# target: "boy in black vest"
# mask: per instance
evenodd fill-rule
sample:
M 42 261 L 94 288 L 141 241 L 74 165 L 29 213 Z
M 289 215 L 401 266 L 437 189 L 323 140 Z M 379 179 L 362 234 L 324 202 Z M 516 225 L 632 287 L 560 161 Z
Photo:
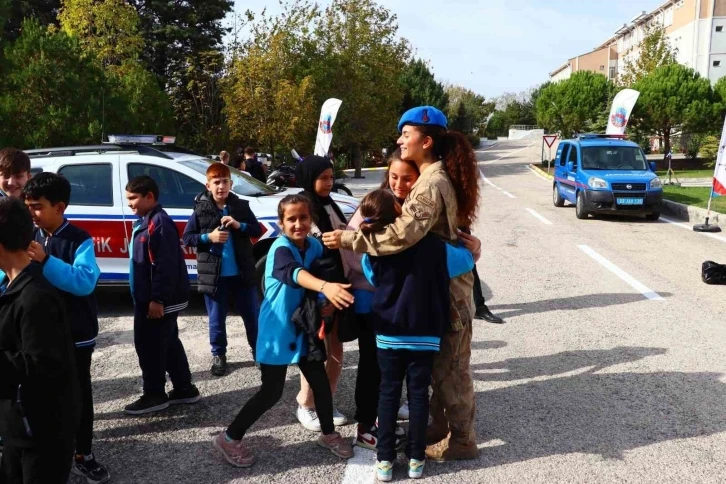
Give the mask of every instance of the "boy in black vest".
M 201 399 L 199 391 L 192 383 L 191 374 L 184 347 L 178 335 L 178 313 L 187 307 L 190 287 L 188 274 L 176 225 L 158 202 L 159 189 L 155 181 L 149 176 L 140 176 L 129 181 L 126 187 L 126 197 L 131 211 L 140 218 L 134 223 L 129 248 L 130 264 L 129 283 L 135 306 L 134 321 L 134 343 L 142 373 L 143 385 L 143 395 L 123 410 L 129 415 L 140 415 L 161 410 L 173 404 L 193 404 Z M 165 389 L 167 372 L 173 384 L 173 389 L 167 396 Z
M 27 250 L 33 236 L 33 225 L 31 215 L 21 200 L 16 197 L 1 197 L 0 205 L 0 428 L 5 438 L 0 482 L 15 483 L 29 482 L 63 484 L 67 482 L 71 467 L 75 434 L 77 425 L 78 387 L 76 376 L 70 321 L 60 295 L 45 278 L 40 265 L 31 263 Z
M 32 260 L 41 264 L 46 278 L 59 292 L 65 304 L 71 323 L 71 332 L 75 345 L 75 357 L 77 374 L 81 393 L 81 420 L 76 435 L 76 452 L 73 473 L 86 477 L 88 483 L 106 483 L 110 477 L 108 471 L 95 460 L 92 447 L 94 413 L 91 378 L 92 357 L 98 333 L 97 303 L 94 293 L 100 273 L 95 257 L 94 242 L 87 232 L 69 223 L 63 215 L 70 200 L 71 185 L 65 178 L 54 173 L 44 172 L 30 180 L 23 189 L 22 195 L 35 223 L 34 238 L 30 245 L 28 252 Z
M 216 376 L 225 375 L 227 367 L 226 355 L 227 345 L 226 322 L 230 292 L 234 295 L 238 312 L 244 321 L 248 343 L 252 351 L 254 360 L 257 337 L 257 320 L 259 312 L 259 302 L 255 279 L 255 262 L 250 239 L 262 236 L 262 230 L 247 201 L 231 193 L 231 175 L 229 167 L 221 163 L 213 163 L 207 170 L 207 190 L 197 196 L 194 211 L 184 231 L 183 241 L 186 246 L 197 247 L 198 290 L 204 294 L 209 318 L 210 343 L 212 350 L 212 362 L 211 373 Z

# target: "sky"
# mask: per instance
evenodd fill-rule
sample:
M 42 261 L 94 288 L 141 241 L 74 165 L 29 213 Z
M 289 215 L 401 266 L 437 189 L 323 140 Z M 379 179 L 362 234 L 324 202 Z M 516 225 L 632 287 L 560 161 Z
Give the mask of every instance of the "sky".
M 409 40 L 419 57 L 428 61 L 438 81 L 462 85 L 490 99 L 507 92 L 518 93 L 547 81 L 550 73 L 573 57 L 589 52 L 612 36 L 616 30 L 643 11 L 651 12 L 662 4 L 663 0 L 471 0 L 378 0 L 398 17 L 399 35 Z M 236 11 L 241 14 L 248 9 L 259 13 L 265 6 L 271 14 L 281 11 L 277 0 L 236 0 Z M 327 5 L 330 0 L 318 0 L 321 6 Z

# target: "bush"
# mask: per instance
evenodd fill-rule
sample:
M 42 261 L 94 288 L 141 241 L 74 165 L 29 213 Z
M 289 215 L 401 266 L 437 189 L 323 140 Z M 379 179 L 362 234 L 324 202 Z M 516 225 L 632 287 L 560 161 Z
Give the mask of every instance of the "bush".
M 697 158 L 703 142 L 703 137 L 699 135 L 690 135 L 681 146 L 686 157 L 688 159 L 692 160 Z
M 472 146 L 472 148 L 476 149 L 481 143 L 481 137 L 477 135 L 470 134 L 466 136 Z
M 707 161 L 706 165 L 710 167 L 714 167 L 719 148 L 719 144 L 720 140 L 714 135 L 709 135 L 704 138 L 701 147 L 701 155 L 703 159 Z

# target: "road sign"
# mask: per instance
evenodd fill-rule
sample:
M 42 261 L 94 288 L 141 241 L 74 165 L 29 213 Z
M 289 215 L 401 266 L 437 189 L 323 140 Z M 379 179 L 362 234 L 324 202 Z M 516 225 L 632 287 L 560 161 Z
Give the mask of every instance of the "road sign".
M 557 135 L 544 135 L 543 137 L 545 142 L 547 145 L 547 146 L 551 148 L 557 138 Z

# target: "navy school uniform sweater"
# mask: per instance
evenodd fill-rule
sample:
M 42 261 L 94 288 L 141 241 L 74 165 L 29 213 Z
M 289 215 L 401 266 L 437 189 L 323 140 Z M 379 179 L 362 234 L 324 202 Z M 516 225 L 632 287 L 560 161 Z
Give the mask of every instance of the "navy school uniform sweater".
M 441 338 L 450 327 L 450 308 L 449 280 L 472 270 L 474 266 L 473 256 L 467 249 L 447 244 L 432 234 L 428 234 L 415 245 L 397 254 L 377 257 L 364 255 L 362 261 L 363 270 L 369 282 L 376 287 L 372 305 L 372 318 L 378 349 L 403 349 L 421 351 L 439 351 Z
M 96 261 L 93 240 L 87 232 L 64 220 L 63 224 L 51 234 L 42 229 L 36 227 L 34 231 L 34 240 L 43 246 L 47 256 L 42 263 L 43 275 L 58 291 L 63 300 L 70 320 L 72 337 L 76 348 L 94 347 L 99 329 L 97 303 L 94 291 L 101 273 Z M 5 276 L 0 270 L 0 280 Z

